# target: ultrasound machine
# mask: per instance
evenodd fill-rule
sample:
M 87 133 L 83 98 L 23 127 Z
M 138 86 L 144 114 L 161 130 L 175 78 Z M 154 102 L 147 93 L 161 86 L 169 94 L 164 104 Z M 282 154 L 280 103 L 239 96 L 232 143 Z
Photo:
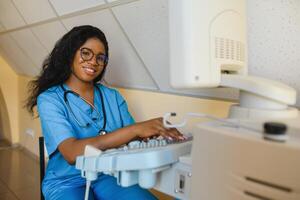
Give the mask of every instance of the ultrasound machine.
M 298 109 L 292 107 L 296 101 L 296 90 L 278 82 L 248 75 L 247 69 L 246 0 L 169 0 L 170 66 L 170 79 L 172 87 L 180 89 L 227 87 L 240 89 L 239 103 L 231 106 L 228 118 L 222 119 L 203 113 L 188 113 L 184 116 L 177 116 L 183 118 L 182 123 L 177 124 L 173 123 L 169 124 L 177 113 L 165 113 L 164 122 L 166 127 L 184 128 L 190 117 L 196 117 L 212 119 L 208 122 L 197 124 L 187 132 L 183 131 L 186 135 L 186 140 L 179 142 L 170 141 L 162 138 L 150 139 L 146 141 L 133 141 L 128 144 L 117 149 L 110 149 L 103 152 L 88 145 L 84 155 L 77 157 L 76 168 L 82 171 L 82 176 L 87 179 L 87 187 L 91 180 L 97 179 L 97 173 L 109 174 L 116 177 L 120 185 L 125 187 L 137 184 L 144 188 L 152 188 L 172 196 L 177 199 L 222 200 L 300 200 L 300 121 Z

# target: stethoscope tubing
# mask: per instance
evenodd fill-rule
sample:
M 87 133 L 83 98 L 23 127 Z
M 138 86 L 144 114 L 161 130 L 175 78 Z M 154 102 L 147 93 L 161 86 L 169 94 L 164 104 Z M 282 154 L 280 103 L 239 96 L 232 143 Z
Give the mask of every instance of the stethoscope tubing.
M 62 84 L 61 87 L 63 89 L 64 93 L 63 98 L 68 110 L 69 110 L 72 115 L 77 123 L 80 127 L 88 127 L 89 125 L 89 123 L 85 124 L 87 125 L 82 125 L 78 120 L 76 116 L 71 108 L 71 107 L 68 100 L 67 95 L 70 93 L 86 101 L 86 100 L 82 98 L 79 94 L 71 90 L 66 90 L 64 86 Z M 107 120 L 105 107 L 104 102 L 104 98 L 101 90 L 96 84 L 95 86 L 96 88 L 100 94 L 101 101 L 101 105 L 103 113 L 103 125 L 101 129 L 100 128 L 99 133 L 105 134 L 106 132 L 105 127 L 106 129 L 106 120 Z M 95 109 L 99 114 L 100 117 L 100 113 Z

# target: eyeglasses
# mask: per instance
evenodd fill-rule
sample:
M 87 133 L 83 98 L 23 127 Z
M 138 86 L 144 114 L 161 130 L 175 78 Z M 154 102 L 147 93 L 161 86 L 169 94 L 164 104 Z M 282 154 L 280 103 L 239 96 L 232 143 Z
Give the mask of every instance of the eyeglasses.
M 80 55 L 82 59 L 82 60 L 87 61 L 88 61 L 92 60 L 95 54 L 94 53 L 91 49 L 85 47 L 80 49 Z M 96 61 L 97 65 L 101 66 L 105 66 L 106 65 L 108 61 L 108 57 L 106 55 L 102 54 L 98 54 L 97 56 L 96 54 Z

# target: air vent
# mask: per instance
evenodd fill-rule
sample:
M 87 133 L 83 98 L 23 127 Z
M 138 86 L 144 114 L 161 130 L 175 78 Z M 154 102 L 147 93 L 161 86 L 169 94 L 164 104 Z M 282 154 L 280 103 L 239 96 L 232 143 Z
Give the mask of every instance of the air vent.
M 252 184 L 263 186 L 271 189 L 274 191 L 282 192 L 287 194 L 291 195 L 293 191 L 291 188 L 281 185 L 268 182 L 269 181 L 260 180 L 255 178 L 249 177 L 244 177 L 246 181 L 246 182 L 250 182 Z M 245 195 L 254 198 L 252 199 L 263 200 L 275 200 L 274 198 L 270 197 L 269 193 L 265 193 L 254 191 L 247 189 L 245 189 L 244 192 Z M 272 194 L 271 196 L 273 196 Z
M 269 198 L 255 193 L 247 191 L 244 191 L 244 194 L 251 197 L 255 199 L 262 200 L 275 200 L 270 198 Z
M 273 189 L 279 190 L 284 192 L 288 192 L 288 193 L 292 192 L 292 189 L 288 187 L 272 183 L 265 181 L 250 177 L 245 177 L 246 180 L 254 183 L 269 187 Z
M 230 39 L 225 38 L 215 37 L 215 57 L 219 59 L 233 60 L 236 61 L 244 62 L 245 60 L 245 47 L 244 43 Z

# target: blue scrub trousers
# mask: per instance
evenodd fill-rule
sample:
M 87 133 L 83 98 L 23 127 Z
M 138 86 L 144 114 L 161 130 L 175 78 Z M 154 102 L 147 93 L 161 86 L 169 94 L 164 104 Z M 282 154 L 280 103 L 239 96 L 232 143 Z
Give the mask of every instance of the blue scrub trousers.
M 117 184 L 116 178 L 111 176 L 105 175 L 101 175 L 98 179 L 92 182 L 89 196 L 89 200 L 157 200 L 157 198 L 151 194 L 148 190 L 142 189 L 139 185 L 135 185 L 128 187 L 122 187 Z M 51 195 L 45 197 L 46 200 L 84 200 L 85 190 L 85 185 L 81 185 L 75 186 L 71 186 L 65 187 L 64 186 L 60 187 L 59 192 L 58 191 Z

